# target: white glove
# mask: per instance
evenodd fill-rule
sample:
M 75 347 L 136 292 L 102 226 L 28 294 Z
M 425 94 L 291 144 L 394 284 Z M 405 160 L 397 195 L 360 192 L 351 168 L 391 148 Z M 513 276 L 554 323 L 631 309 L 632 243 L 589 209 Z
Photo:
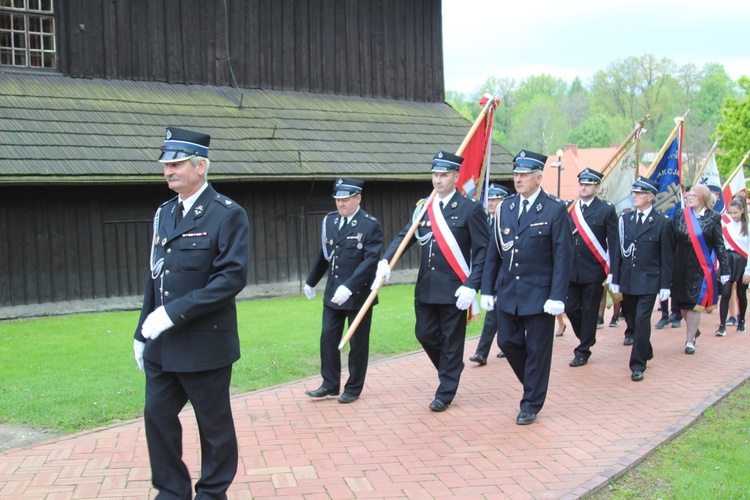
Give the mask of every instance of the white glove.
M 331 302 L 338 305 L 342 305 L 351 297 L 352 293 L 346 286 L 340 285 L 336 290 L 333 297 L 332 296 Z
M 662 302 L 668 300 L 670 296 L 670 289 L 660 289 L 659 292 L 659 301 Z
M 721 276 L 720 277 L 720 281 L 722 285 L 729 281 L 730 276 L 728 275 L 723 275 Z
M 480 300 L 480 304 L 482 308 L 486 311 L 492 311 L 494 308 L 495 304 L 495 300 L 494 296 L 490 295 L 482 295 Z
M 550 300 L 548 299 L 545 303 L 543 307 L 544 312 L 554 316 L 564 313 L 565 309 L 565 304 L 561 301 Z
M 476 291 L 470 288 L 464 286 L 460 286 L 455 292 L 454 296 L 457 297 L 456 305 L 457 309 L 466 310 L 470 307 L 474 300 L 476 296 Z
M 309 286 L 310 285 L 305 284 L 304 289 L 305 296 L 310 300 L 311 300 L 316 296 L 316 292 L 314 288 Z
M 374 290 L 380 286 L 383 279 L 385 279 L 386 284 L 390 278 L 391 270 L 387 260 L 384 259 L 378 262 L 375 278 L 372 283 L 371 290 Z
M 620 285 L 618 284 L 610 284 L 609 287 L 609 291 L 614 294 L 620 293 Z
M 142 334 L 144 338 L 155 340 L 161 333 L 175 325 L 174 324 L 166 312 L 164 306 L 160 306 L 148 315 L 142 326 Z
M 134 355 L 138 368 L 142 371 L 144 371 L 144 366 L 143 355 L 145 347 L 145 343 L 138 340 L 134 338 Z
M 606 281 L 607 285 L 611 285 L 612 281 L 612 274 L 608 274 L 606 278 Z

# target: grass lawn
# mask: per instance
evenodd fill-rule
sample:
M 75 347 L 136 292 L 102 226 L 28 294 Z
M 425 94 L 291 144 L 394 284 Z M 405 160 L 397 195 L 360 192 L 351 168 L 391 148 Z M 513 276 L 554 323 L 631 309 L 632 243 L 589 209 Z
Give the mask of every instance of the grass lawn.
M 53 430 L 60 433 L 70 433 L 140 416 L 142 412 L 144 393 L 144 374 L 137 369 L 132 353 L 133 335 L 139 312 L 129 311 L 52 317 L 0 322 L 0 357 L 2 369 L 0 383 L 0 421 L 10 424 L 24 424 Z M 243 393 L 319 374 L 319 340 L 322 310 L 322 291 L 310 302 L 303 296 L 238 302 L 242 358 L 233 366 L 233 393 Z M 380 304 L 375 307 L 371 337 L 371 359 L 377 359 L 422 349 L 414 335 L 413 285 L 393 285 L 380 290 Z M 479 335 L 482 324 L 474 323 L 468 329 L 467 336 Z

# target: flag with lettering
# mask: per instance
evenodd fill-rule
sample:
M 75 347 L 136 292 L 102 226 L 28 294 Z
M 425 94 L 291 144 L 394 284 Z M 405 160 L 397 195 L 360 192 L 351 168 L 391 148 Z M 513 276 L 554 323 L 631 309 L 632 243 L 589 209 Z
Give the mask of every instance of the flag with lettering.
M 684 122 L 680 120 L 677 133 L 659 161 L 659 162 L 649 178 L 659 184 L 659 192 L 654 201 L 654 208 L 658 211 L 666 215 L 670 218 L 673 218 L 677 211 L 682 208 L 681 178 L 682 168 L 682 143 L 684 128 Z
M 713 152 L 707 160 L 699 181 L 699 184 L 703 184 L 707 186 L 714 195 L 716 199 L 713 209 L 719 213 L 723 213 L 725 209 L 725 205 L 722 192 L 722 185 L 714 153 Z

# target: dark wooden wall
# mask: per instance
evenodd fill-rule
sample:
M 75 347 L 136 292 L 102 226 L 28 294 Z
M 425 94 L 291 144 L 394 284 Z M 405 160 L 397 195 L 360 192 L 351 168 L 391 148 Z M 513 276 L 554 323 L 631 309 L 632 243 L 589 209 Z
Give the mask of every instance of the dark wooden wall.
M 226 86 L 234 86 L 230 64 L 238 87 L 336 94 L 442 103 L 444 96 L 442 49 L 441 0 L 67 0 L 57 4 L 60 70 L 65 74 L 75 77 L 117 79 Z
M 157 206 L 174 195 L 165 186 L 151 185 L 77 185 L 73 186 L 0 186 L 0 300 L 0 307 L 64 301 L 142 295 L 147 278 L 153 214 Z M 312 182 L 213 183 L 218 191 L 234 199 L 246 209 L 251 225 L 251 261 L 248 284 L 261 284 L 297 281 L 306 277 L 320 245 L 320 224 L 325 213 L 335 209 L 332 194 L 332 180 Z M 430 181 L 422 182 L 366 182 L 362 207 L 380 219 L 383 224 L 387 244 L 407 223 L 417 200 L 431 191 Z M 418 266 L 418 251 L 410 250 L 400 261 L 399 268 L 413 268 Z

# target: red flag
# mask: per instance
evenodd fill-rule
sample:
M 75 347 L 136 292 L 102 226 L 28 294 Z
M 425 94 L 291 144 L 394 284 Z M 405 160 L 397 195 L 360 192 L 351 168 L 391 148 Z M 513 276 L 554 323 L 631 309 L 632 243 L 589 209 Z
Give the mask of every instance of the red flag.
M 489 168 L 484 167 L 489 165 L 487 154 L 492 135 L 492 127 L 495 104 L 491 105 L 483 120 L 470 140 L 463 152 L 464 161 L 461 166 L 457 183 L 457 187 L 462 194 L 478 199 L 483 195 L 485 182 L 488 178 Z M 483 96 L 480 105 L 485 106 L 489 97 Z

